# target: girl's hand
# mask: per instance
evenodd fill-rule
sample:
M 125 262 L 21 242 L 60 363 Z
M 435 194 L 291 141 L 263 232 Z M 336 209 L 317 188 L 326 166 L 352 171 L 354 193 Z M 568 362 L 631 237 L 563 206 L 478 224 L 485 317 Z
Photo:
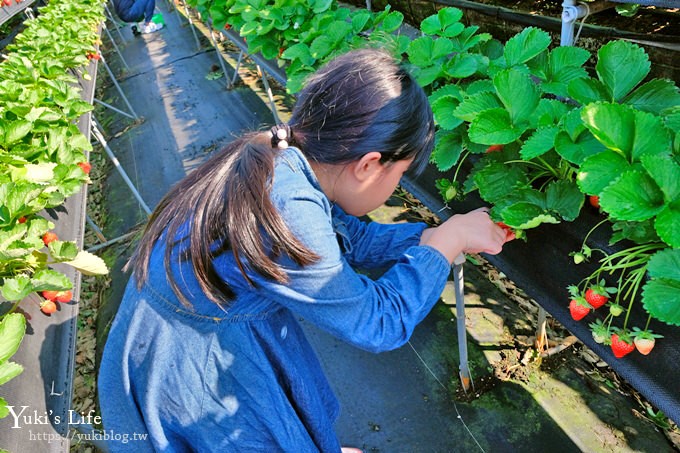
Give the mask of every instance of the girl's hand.
M 420 245 L 428 245 L 438 250 L 452 263 L 456 256 L 462 253 L 481 253 L 496 254 L 501 252 L 504 243 L 515 238 L 514 234 L 510 231 L 499 226 L 490 219 L 487 208 L 479 208 L 468 213 L 455 215 L 437 227 L 425 229 L 421 237 Z

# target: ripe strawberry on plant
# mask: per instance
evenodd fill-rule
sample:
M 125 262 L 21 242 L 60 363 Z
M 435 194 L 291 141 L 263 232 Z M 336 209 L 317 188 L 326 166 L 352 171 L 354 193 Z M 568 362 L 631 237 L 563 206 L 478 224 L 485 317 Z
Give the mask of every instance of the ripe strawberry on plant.
M 599 198 L 600 197 L 596 195 L 592 195 L 588 197 L 588 198 L 590 205 L 597 209 L 600 209 Z
M 81 162 L 77 164 L 83 171 L 85 174 L 89 174 L 91 170 L 92 166 L 89 162 Z
M 40 309 L 43 313 L 48 314 L 54 313 L 57 309 L 56 303 L 50 300 L 46 300 L 40 303 Z
M 663 335 L 653 333 L 651 330 L 641 330 L 637 327 L 633 327 L 633 333 L 631 334 L 634 338 L 633 342 L 636 348 L 640 353 L 644 355 L 648 355 L 655 346 L 656 338 L 663 338 Z
M 48 232 L 43 235 L 42 240 L 43 238 L 43 242 L 46 246 L 50 243 L 56 240 L 58 240 L 58 237 L 56 233 L 52 232 Z
M 25 216 L 21 216 L 18 220 L 18 223 L 22 224 L 26 223 L 27 219 Z
M 68 290 L 64 290 L 66 291 L 59 291 L 56 296 L 56 301 L 63 303 L 69 302 L 72 300 L 73 296 L 72 291 Z
M 58 296 L 59 291 L 53 290 L 46 290 L 41 293 L 44 298 L 51 301 L 56 301 Z
M 485 153 L 499 152 L 503 150 L 504 146 L 499 144 L 500 145 L 492 145 L 488 147 L 485 151 Z
M 609 294 L 613 294 L 617 292 L 617 289 L 612 287 L 605 287 L 605 280 L 600 280 L 600 282 L 594 285 L 592 285 L 586 290 L 585 294 L 585 298 L 588 303 L 595 309 L 599 308 L 604 305 L 609 301 Z
M 568 289 L 571 296 L 571 300 L 569 304 L 569 308 L 571 316 L 574 320 L 579 321 L 589 314 L 592 307 L 588 303 L 584 297 L 579 294 L 579 289 L 575 286 L 570 286 Z
M 618 334 L 614 333 L 611 337 L 611 348 L 613 353 L 616 358 L 621 358 L 635 350 L 635 347 L 631 339 L 629 334 L 625 333 Z

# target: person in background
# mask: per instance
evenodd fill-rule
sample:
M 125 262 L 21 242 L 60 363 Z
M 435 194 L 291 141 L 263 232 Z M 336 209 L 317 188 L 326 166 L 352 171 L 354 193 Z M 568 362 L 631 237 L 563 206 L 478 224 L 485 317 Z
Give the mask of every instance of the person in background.
M 382 224 L 358 219 L 381 205 L 391 196 L 405 171 L 422 172 L 434 146 L 434 120 L 425 92 L 405 68 L 384 50 L 360 49 L 338 56 L 310 77 L 300 93 L 289 122 L 265 131 L 244 133 L 174 186 L 156 207 L 129 263 L 132 275 L 107 339 L 100 369 L 98 388 L 104 429 L 119 436 L 148 436 L 145 441 L 110 440 L 111 452 L 360 452 L 340 442 L 333 428 L 341 407 L 298 320 L 304 319 L 358 348 L 376 353 L 401 347 L 438 301 L 450 273 L 450 265 L 460 253 L 500 253 L 508 235 L 490 219 L 486 207 L 454 216 L 435 227 L 422 223 Z M 388 268 L 380 277 L 369 278 L 357 269 Z
M 155 0 L 113 0 L 114 9 L 118 17 L 123 21 L 128 23 L 132 23 L 132 32 L 136 35 L 141 33 L 143 34 L 152 33 L 163 28 L 163 24 L 152 21 L 155 9 Z

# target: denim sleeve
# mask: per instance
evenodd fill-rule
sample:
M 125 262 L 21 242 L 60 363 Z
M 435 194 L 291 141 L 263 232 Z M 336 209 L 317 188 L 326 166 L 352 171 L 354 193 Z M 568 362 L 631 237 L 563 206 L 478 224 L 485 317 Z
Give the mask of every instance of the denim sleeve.
M 365 269 L 381 268 L 393 264 L 401 257 L 405 250 L 412 246 L 418 245 L 423 230 L 428 226 L 424 223 L 383 224 L 376 222 L 365 222 L 346 213 L 336 206 L 333 210 L 333 225 L 347 261 L 353 266 Z
M 290 197 L 279 204 L 279 208 L 289 227 L 295 235 L 320 256 L 319 262 L 301 268 L 285 258 L 281 262 L 289 276 L 288 284 L 280 284 L 262 279 L 258 279 L 261 295 L 274 300 L 304 318 L 341 339 L 367 351 L 380 352 L 398 348 L 407 342 L 416 326 L 429 312 L 439 299 L 449 274 L 450 266 L 445 257 L 436 249 L 425 246 L 410 246 L 403 251 L 392 266 L 377 281 L 356 272 L 345 258 L 337 241 L 330 214 L 317 199 L 301 197 Z

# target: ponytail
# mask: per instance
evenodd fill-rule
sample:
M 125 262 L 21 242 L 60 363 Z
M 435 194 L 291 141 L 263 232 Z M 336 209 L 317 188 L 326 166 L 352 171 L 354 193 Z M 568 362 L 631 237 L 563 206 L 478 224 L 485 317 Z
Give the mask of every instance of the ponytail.
M 231 286 L 218 275 L 213 263 L 215 257 L 228 251 L 232 253 L 236 263 L 248 284 L 255 285 L 249 275 L 250 270 L 281 283 L 287 282 L 287 274 L 273 260 L 284 253 L 298 265 L 307 265 L 317 260 L 318 256 L 307 248 L 292 234 L 272 202 L 270 195 L 273 177 L 274 159 L 279 150 L 275 145 L 281 141 L 272 139 L 272 134 L 267 132 L 246 134 L 228 145 L 172 188 L 162 199 L 150 217 L 136 251 L 126 268 L 132 267 L 139 289 L 148 278 L 148 265 L 154 245 L 161 239 L 165 244 L 164 264 L 172 290 L 184 306 L 192 306 L 170 272 L 173 252 L 181 249 L 180 260 L 190 260 L 200 288 L 209 299 L 218 304 L 229 303 L 236 295 Z M 287 128 L 288 139 L 293 140 Z

